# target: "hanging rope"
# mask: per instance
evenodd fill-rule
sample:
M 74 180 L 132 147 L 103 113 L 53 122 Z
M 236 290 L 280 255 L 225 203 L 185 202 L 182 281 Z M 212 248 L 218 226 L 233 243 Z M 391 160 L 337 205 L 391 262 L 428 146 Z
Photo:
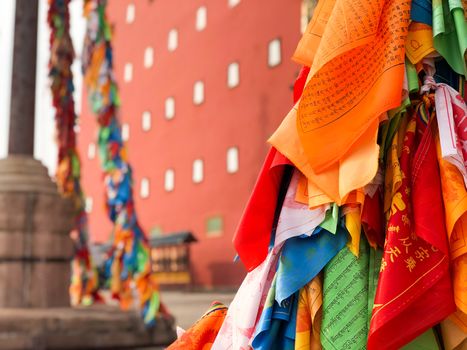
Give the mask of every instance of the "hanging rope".
M 117 117 L 119 110 L 120 103 L 117 86 L 113 70 L 112 31 L 105 13 L 107 2 L 100 0 L 85 0 L 84 7 L 84 15 L 87 20 L 87 26 L 83 54 L 83 64 L 84 80 L 92 110 L 96 115 L 99 126 L 98 139 L 99 153 L 104 176 L 107 213 L 114 225 L 113 238 L 113 243 L 109 261 L 111 277 L 111 290 L 114 297 L 119 299 L 122 308 L 128 308 L 132 300 L 132 291 L 133 281 L 137 290 L 144 320 L 147 325 L 153 324 L 160 307 L 160 301 L 157 282 L 151 268 L 150 250 L 147 239 L 137 220 L 132 191 L 133 182 L 131 169 L 122 139 L 120 125 Z
M 51 30 L 50 41 L 49 75 L 51 83 L 51 90 L 55 112 L 55 119 L 58 149 L 58 163 L 56 177 L 58 188 L 62 195 L 68 197 L 73 201 L 75 217 L 74 229 L 71 234 L 75 247 L 75 254 L 72 264 L 72 279 L 70 289 L 71 301 L 73 305 L 91 303 L 97 298 L 98 280 L 97 271 L 93 266 L 88 246 L 88 228 L 84 197 L 80 180 L 80 161 L 76 144 L 75 126 L 77 117 L 75 111 L 73 95 L 74 89 L 73 76 L 71 68 L 74 58 L 74 51 L 70 34 L 69 4 L 70 0 L 49 0 L 48 23 Z

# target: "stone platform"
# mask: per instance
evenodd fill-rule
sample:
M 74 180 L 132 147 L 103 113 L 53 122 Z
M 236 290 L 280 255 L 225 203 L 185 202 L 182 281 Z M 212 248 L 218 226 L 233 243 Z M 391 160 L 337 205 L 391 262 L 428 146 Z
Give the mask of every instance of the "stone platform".
M 117 308 L 103 305 L 97 305 L 92 307 L 74 308 L 20 309 L 0 309 L 0 350 L 50 350 L 121 349 L 130 349 L 162 346 L 170 344 L 176 338 L 173 321 L 163 318 L 158 319 L 155 327 L 150 330 L 146 329 L 139 314 L 134 311 L 123 312 Z

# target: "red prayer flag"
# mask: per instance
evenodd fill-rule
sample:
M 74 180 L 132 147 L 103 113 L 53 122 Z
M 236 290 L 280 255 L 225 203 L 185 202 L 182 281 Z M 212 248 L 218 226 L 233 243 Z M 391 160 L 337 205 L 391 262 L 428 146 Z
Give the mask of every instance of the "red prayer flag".
M 373 196 L 366 194 L 361 213 L 361 220 L 364 232 L 366 236 L 368 241 L 372 247 L 384 247 L 384 234 L 383 215 L 382 192 L 380 187 L 376 192 Z
M 284 164 L 291 164 L 287 159 L 272 147 L 269 151 L 249 200 L 243 214 L 233 239 L 234 246 L 241 260 L 249 272 L 260 264 L 267 256 L 273 225 L 278 196 L 284 170 Z
M 274 148 L 270 148 L 252 193 L 249 199 L 233 239 L 234 246 L 241 260 L 249 272 L 260 264 L 267 256 L 272 231 L 279 192 L 284 170 L 284 165 L 293 165 L 289 160 Z M 309 67 L 303 66 L 294 84 L 294 103 L 299 99 L 303 91 L 309 70 Z
M 400 162 L 401 169 L 403 174 L 401 186 L 393 196 L 389 219 L 386 230 L 386 239 L 379 280 L 371 322 L 367 349 L 397 349 L 439 322 L 455 311 L 452 288 L 449 273 L 449 260 L 440 185 L 440 178 L 436 155 L 436 151 L 431 125 L 425 126 L 415 112 L 407 127 Z M 416 130 L 422 137 L 416 137 Z M 418 108 L 426 108 L 423 103 Z
M 309 71 L 310 71 L 310 67 L 304 66 L 300 69 L 299 75 L 298 75 L 294 84 L 293 97 L 293 102 L 296 103 L 300 98 L 304 89 Z

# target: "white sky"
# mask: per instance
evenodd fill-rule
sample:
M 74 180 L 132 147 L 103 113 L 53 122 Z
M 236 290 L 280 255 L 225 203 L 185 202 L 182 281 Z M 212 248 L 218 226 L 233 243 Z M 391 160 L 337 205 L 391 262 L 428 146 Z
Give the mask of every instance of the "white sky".
M 39 13 L 36 88 L 35 123 L 35 157 L 40 160 L 48 167 L 51 174 L 55 172 L 56 164 L 57 150 L 54 137 L 54 111 L 51 104 L 48 75 L 49 45 L 49 31 L 47 23 L 47 0 L 39 0 Z M 8 132 L 8 124 L 10 105 L 11 75 L 15 0 L 0 0 L 0 7 L 0 158 L 7 156 Z M 85 21 L 82 16 L 82 0 L 73 0 L 70 5 L 71 17 L 71 31 L 77 58 L 73 67 L 73 72 L 75 79 L 75 103 L 78 115 L 81 104 L 81 91 L 82 81 L 79 58 L 81 51 L 85 29 Z

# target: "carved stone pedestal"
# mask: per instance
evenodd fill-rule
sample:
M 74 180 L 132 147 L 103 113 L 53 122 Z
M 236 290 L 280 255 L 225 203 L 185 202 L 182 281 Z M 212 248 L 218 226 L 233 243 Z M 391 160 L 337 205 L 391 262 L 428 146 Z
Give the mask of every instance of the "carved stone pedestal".
M 73 210 L 71 202 L 62 198 L 57 191 L 56 185 L 50 179 L 45 168 L 39 161 L 27 156 L 11 156 L 0 160 L 0 308 L 10 308 L 63 307 L 69 305 L 70 261 L 73 254 L 73 246 L 69 235 L 73 222 Z

